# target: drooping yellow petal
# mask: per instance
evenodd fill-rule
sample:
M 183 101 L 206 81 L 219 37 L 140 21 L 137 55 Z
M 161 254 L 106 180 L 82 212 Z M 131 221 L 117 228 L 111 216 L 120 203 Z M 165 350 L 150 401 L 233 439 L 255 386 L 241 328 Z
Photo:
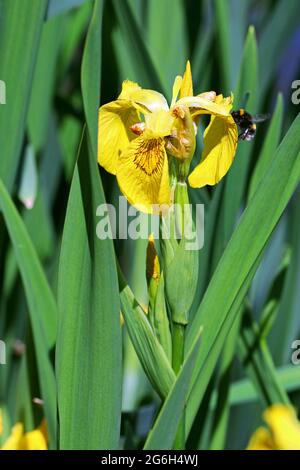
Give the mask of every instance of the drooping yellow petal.
M 178 75 L 179 76 L 176 76 L 173 86 L 172 93 L 172 98 L 171 107 L 175 105 L 182 83 L 182 77 Z
M 180 98 L 188 97 L 188 96 L 192 97 L 193 95 L 193 85 L 191 68 L 190 63 L 191 62 L 187 61 L 185 73 L 184 72 L 182 83 L 180 90 Z
M 162 137 L 169 136 L 171 133 L 172 127 L 174 123 L 175 119 L 171 112 L 167 111 L 161 109 L 145 116 L 146 128 L 153 133 L 156 137 Z
M 197 96 L 201 98 L 203 98 L 209 101 L 214 101 L 216 100 L 216 96 L 217 96 L 215 91 L 210 91 L 206 92 L 203 92 L 198 95 Z
M 263 428 L 265 427 L 259 427 L 255 432 L 251 438 L 247 447 L 247 450 L 275 450 L 274 447 L 274 443 L 270 434 L 267 429 Z
M 192 117 L 194 118 L 202 114 L 212 114 L 212 115 L 228 117 L 232 108 L 233 100 L 233 95 L 225 98 L 221 95 L 216 96 L 214 91 L 202 93 L 194 97 L 186 97 L 179 100 L 176 104 L 183 104 L 189 107 Z
M 264 414 L 264 418 L 270 429 L 276 446 L 278 449 L 287 450 L 300 450 L 300 424 L 294 411 L 291 407 L 279 404 L 277 404 L 270 407 L 266 410 Z
M 220 94 L 216 96 L 214 102 L 222 106 L 226 109 L 229 114 L 231 110 L 232 110 L 234 98 L 233 94 L 230 95 L 232 96 L 225 97 L 224 98 L 222 94 Z M 210 92 L 208 93 L 212 93 L 214 92 Z
M 111 102 L 100 107 L 99 111 L 98 128 L 98 163 L 102 166 L 109 172 L 116 175 L 117 162 L 120 154 L 123 149 L 126 148 L 131 140 L 137 136 L 131 131 L 130 127 L 140 121 L 137 110 L 133 107 L 131 102 L 123 99 Z
M 216 116 L 212 116 L 211 121 L 204 133 L 204 148 L 201 162 L 196 167 L 190 175 L 188 179 L 190 186 L 199 188 L 208 185 L 216 185 L 228 171 L 234 159 L 238 140 L 238 134 L 237 127 L 232 117 L 224 118 Z
M 122 192 L 128 200 L 130 204 L 143 212 L 150 213 L 155 213 L 160 211 L 157 205 L 166 205 L 170 204 L 170 189 L 169 184 L 168 161 L 165 149 L 164 139 L 155 137 L 152 132 L 148 130 L 141 136 L 132 141 L 128 147 L 123 151 L 120 157 L 117 172 L 117 178 L 119 186 Z
M 226 117 L 230 115 L 227 105 L 222 103 L 217 103 L 208 99 L 198 96 L 193 97 L 188 97 L 182 98 L 178 100 L 177 105 L 183 104 L 191 108 L 191 114 L 193 118 L 201 114 L 209 114 L 222 116 Z

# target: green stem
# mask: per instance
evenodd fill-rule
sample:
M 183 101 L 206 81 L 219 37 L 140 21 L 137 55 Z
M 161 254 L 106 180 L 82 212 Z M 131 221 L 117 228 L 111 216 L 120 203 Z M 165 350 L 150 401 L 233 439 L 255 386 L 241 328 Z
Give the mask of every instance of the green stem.
M 179 372 L 184 360 L 184 352 L 185 330 L 185 325 L 174 322 L 173 324 L 172 345 L 172 366 L 176 376 Z M 182 415 L 178 428 L 174 444 L 174 450 L 185 450 L 185 410 L 184 408 Z

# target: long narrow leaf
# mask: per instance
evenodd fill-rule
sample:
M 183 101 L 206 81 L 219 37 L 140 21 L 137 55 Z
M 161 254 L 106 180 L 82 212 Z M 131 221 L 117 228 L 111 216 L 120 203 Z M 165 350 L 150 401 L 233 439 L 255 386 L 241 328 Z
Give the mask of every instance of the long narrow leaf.
M 166 400 L 156 420 L 153 428 L 149 434 L 144 449 L 147 450 L 160 450 L 172 448 L 181 415 L 186 403 L 189 386 L 200 345 L 202 331 L 200 331 L 193 344 Z
M 97 207 L 105 201 L 96 161 L 97 129 L 97 114 L 100 98 L 100 75 L 102 15 L 103 4 L 102 0 L 96 0 L 85 47 L 82 69 L 82 86 L 87 125 L 87 130 L 82 140 L 78 162 L 75 169 L 69 199 L 61 249 L 58 286 L 59 322 L 56 356 L 60 434 L 60 449 L 117 449 L 119 444 L 121 405 L 121 333 L 118 285 L 112 240 L 99 240 L 96 235 L 97 220 L 96 215 Z
M 48 425 L 51 445 L 53 446 L 55 442 L 56 426 L 56 390 L 54 372 L 50 360 L 50 353 L 54 345 L 56 333 L 56 324 L 57 310 L 55 301 L 31 241 L 29 237 L 23 222 L 18 213 L 2 181 L 0 179 L 0 205 L 11 239 L 24 286 L 27 300 L 30 318 L 34 339 L 41 391 L 45 404 L 45 412 Z
M 32 82 L 42 30 L 43 22 L 46 12 L 47 0 L 34 1 L 30 0 L 16 0 L 12 1 L 0 0 L 0 64 L 1 78 L 6 84 L 6 104 L 0 106 L 0 134 L 1 146 L 0 175 L 7 188 L 11 190 L 18 166 L 24 134 L 26 118 L 32 86 Z
M 200 402 L 212 373 L 218 357 L 215 353 L 220 347 L 221 340 L 226 332 L 225 323 L 229 318 L 229 314 L 241 288 L 250 274 L 253 276 L 256 264 L 275 226 L 295 189 L 300 177 L 300 116 L 298 116 L 277 151 L 272 163 L 259 188 L 246 210 L 224 254 L 212 279 L 209 287 L 192 324 L 188 336 L 189 344 L 195 338 L 200 326 L 204 326 L 203 341 L 194 377 L 194 381 L 201 383 L 201 390 L 196 399 Z M 260 220 L 264 220 L 263 225 Z M 229 323 L 227 328 L 231 328 Z

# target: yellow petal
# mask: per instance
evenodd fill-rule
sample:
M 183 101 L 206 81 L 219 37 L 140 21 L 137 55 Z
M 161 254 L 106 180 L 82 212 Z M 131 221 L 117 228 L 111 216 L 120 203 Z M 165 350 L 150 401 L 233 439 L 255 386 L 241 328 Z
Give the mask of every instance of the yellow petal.
M 180 98 L 188 97 L 188 96 L 192 97 L 193 95 L 193 85 L 191 68 L 190 63 L 191 62 L 187 61 L 185 73 L 184 73 L 181 87 L 180 92 Z
M 39 429 L 37 429 L 30 432 L 25 433 L 21 439 L 20 444 L 20 450 L 47 450 L 47 444 L 44 436 L 42 431 Z
M 190 175 L 188 179 L 191 187 L 201 187 L 207 185 L 214 185 L 220 181 L 223 176 L 227 173 L 234 159 L 238 140 L 238 136 L 237 127 L 232 117 L 225 118 L 221 118 L 217 116 L 212 116 L 211 121 L 204 133 L 204 149 L 202 159 Z
M 137 110 L 132 105 L 130 101 L 124 100 L 122 99 L 105 104 L 99 109 L 98 132 L 98 161 L 109 173 L 116 174 L 117 161 L 122 150 L 127 147 L 129 143 L 135 136 L 129 127 L 140 121 Z
M 291 407 L 279 404 L 270 407 L 266 410 L 264 414 L 264 418 L 269 426 L 273 436 L 273 440 L 274 440 L 278 449 L 285 450 L 300 450 L 300 424 L 293 409 Z
M 231 96 L 227 97 L 223 97 L 223 95 L 221 94 L 216 96 L 214 101 L 215 103 L 220 105 L 227 109 L 227 111 L 229 114 L 233 106 L 233 102 L 234 98 L 232 93 Z M 211 93 L 213 92 L 208 92 Z
M 170 190 L 169 183 L 168 162 L 163 138 L 155 138 L 150 131 L 146 131 L 143 135 L 133 140 L 130 144 L 122 153 L 119 160 L 117 175 L 118 183 L 122 192 L 128 200 L 131 205 L 144 212 L 149 213 L 156 213 L 158 208 L 152 205 L 170 204 Z
M 251 438 L 247 447 L 247 450 L 276 450 L 270 434 L 267 429 L 263 428 L 265 427 L 259 427 L 255 432 Z
M 157 137 L 161 137 L 170 136 L 172 128 L 175 118 L 169 111 L 161 110 L 152 113 L 145 116 L 145 120 L 147 129 L 153 133 Z
M 201 98 L 203 98 L 210 101 L 215 101 L 216 99 L 216 92 L 214 91 L 210 91 L 208 92 L 204 92 L 198 95 L 197 96 Z
M 171 107 L 175 105 L 182 83 L 182 77 L 178 75 L 179 76 L 176 76 L 173 86 L 172 93 L 172 98 Z
M 135 108 L 142 112 L 153 112 L 157 110 L 162 109 L 169 110 L 168 104 L 164 96 L 160 93 L 156 91 L 147 89 L 142 89 L 137 83 L 125 80 L 122 85 L 122 89 L 121 93 L 117 99 L 124 99 L 130 101 Z
M 153 234 L 150 234 L 148 241 L 146 256 L 146 276 L 148 284 L 149 284 L 151 279 L 153 279 L 157 282 L 159 281 L 160 277 L 160 265 L 158 255 L 155 247 L 155 243 Z
M 1 408 L 0 410 L 0 436 L 2 435 L 3 431 L 3 412 Z
M 160 93 L 152 90 L 145 89 L 141 89 L 135 91 L 130 94 L 130 99 L 135 107 L 140 111 L 144 113 L 149 112 L 154 112 L 162 109 L 167 111 L 169 108 L 168 104 L 164 96 Z
M 23 426 L 21 423 L 17 423 L 12 429 L 10 436 L 7 439 L 3 445 L 1 449 L 2 450 L 20 450 L 20 443 L 22 438 L 23 432 Z
M 131 100 L 130 99 L 131 94 L 141 89 L 141 87 L 136 83 L 129 80 L 125 80 L 122 84 L 122 90 L 118 98 L 119 99 Z
M 200 96 L 193 97 L 185 97 L 180 99 L 177 103 L 177 105 L 183 104 L 191 108 L 191 112 L 192 118 L 200 114 L 209 114 L 222 116 L 226 117 L 230 116 L 229 107 L 227 103 L 218 103 L 204 97 Z

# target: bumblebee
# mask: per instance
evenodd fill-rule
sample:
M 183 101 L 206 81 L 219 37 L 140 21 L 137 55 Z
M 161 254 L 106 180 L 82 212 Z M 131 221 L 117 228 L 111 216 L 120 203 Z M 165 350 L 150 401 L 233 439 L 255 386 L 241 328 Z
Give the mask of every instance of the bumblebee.
M 231 112 L 233 118 L 240 131 L 239 140 L 251 141 L 254 137 L 256 133 L 257 128 L 256 123 L 265 122 L 269 117 L 269 115 L 257 115 L 253 116 L 242 108 Z

